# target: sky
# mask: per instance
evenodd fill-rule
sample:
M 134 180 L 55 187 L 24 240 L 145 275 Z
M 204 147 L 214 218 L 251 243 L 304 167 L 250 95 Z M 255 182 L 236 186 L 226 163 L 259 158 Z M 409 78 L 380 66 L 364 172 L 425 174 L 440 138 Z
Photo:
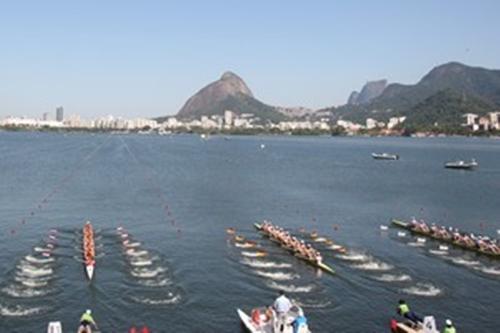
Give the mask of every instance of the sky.
M 413 84 L 435 66 L 452 61 L 489 68 L 500 68 L 500 1 L 423 0 L 415 1 L 327 1 L 262 0 L 242 1 L 167 1 L 88 0 L 84 1 L 0 1 L 0 117 L 11 116 L 41 117 L 44 112 L 55 114 L 56 106 L 63 105 L 66 115 L 77 114 L 87 118 L 109 115 L 128 117 L 152 117 L 175 114 L 192 94 L 230 70 L 242 77 L 258 99 L 272 105 L 317 108 L 344 104 L 351 91 L 360 89 L 366 81 L 385 78 L 392 82 Z

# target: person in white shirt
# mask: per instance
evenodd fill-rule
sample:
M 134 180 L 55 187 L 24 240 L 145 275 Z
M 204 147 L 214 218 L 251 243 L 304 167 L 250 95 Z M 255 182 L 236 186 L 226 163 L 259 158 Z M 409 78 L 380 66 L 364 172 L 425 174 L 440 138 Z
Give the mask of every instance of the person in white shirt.
M 282 289 L 279 293 L 281 295 L 275 300 L 274 305 L 274 309 L 277 313 L 278 314 L 286 314 L 291 309 L 292 305 L 291 301 L 286 297 L 285 293 Z

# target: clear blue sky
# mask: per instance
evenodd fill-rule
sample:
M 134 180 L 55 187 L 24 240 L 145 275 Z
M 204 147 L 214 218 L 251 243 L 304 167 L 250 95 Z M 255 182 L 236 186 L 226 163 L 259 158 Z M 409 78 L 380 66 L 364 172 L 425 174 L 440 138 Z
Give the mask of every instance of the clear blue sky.
M 42 112 L 54 112 L 57 105 L 64 105 L 66 114 L 76 113 L 88 117 L 112 114 L 118 116 L 156 116 L 176 113 L 188 97 L 206 84 L 216 79 L 226 70 L 232 70 L 242 77 L 260 100 L 273 105 L 319 107 L 343 104 L 352 90 L 359 89 L 368 80 L 386 78 L 391 82 L 414 83 L 435 65 L 451 61 L 500 69 L 500 1 L 421 0 L 417 1 L 271 1 L 189 1 L 89 1 L 15 0 L 0 3 L 0 116 L 13 115 L 41 116 Z

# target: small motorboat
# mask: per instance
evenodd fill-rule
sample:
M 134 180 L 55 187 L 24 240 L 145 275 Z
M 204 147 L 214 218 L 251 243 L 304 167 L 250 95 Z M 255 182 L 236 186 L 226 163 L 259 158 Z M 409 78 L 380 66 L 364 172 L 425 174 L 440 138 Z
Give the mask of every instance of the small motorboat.
M 478 166 L 477 160 L 473 159 L 469 162 L 466 162 L 462 160 L 454 161 L 449 162 L 445 163 L 445 168 L 452 169 L 472 170 L 473 169 Z
M 410 321 L 401 322 L 397 322 L 395 319 L 391 320 L 391 330 L 400 333 L 440 333 L 436 326 L 435 319 L 433 316 L 426 316 L 423 323 L 416 324 Z
M 236 309 L 242 323 L 250 333 L 292 333 L 296 332 L 301 333 L 311 333 L 306 322 L 299 324 L 298 330 L 294 332 L 293 322 L 300 317 L 304 317 L 303 310 L 298 305 L 294 304 L 287 314 L 283 315 L 277 315 L 272 308 L 268 308 L 262 307 L 253 309 L 250 316 L 241 310 Z
M 62 333 L 62 326 L 61 322 L 57 321 L 53 321 L 55 322 L 49 322 L 47 330 L 47 333 Z
M 372 155 L 373 159 L 380 160 L 397 160 L 399 159 L 399 155 L 395 154 L 383 153 L 372 153 Z

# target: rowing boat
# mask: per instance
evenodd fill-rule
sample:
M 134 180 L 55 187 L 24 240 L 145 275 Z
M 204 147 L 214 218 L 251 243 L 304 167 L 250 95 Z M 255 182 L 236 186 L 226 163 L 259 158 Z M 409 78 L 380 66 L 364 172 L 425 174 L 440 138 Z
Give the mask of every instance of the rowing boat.
M 440 238 L 428 233 L 417 230 L 411 227 L 411 223 L 402 221 L 401 220 L 393 219 L 392 224 L 398 227 L 406 229 L 415 234 L 422 235 L 433 239 L 442 242 L 447 243 L 459 248 L 466 250 L 471 251 L 494 258 L 500 258 L 500 254 L 495 253 L 482 250 L 478 248 L 473 248 L 452 240 L 453 239 L 446 239 Z
M 93 228 L 90 222 L 86 222 L 83 228 L 83 239 L 82 243 L 83 247 L 83 256 L 85 267 L 86 274 L 89 280 L 92 280 L 94 274 L 95 268 L 95 252 L 94 233 Z
M 287 246 L 283 244 L 273 237 L 267 233 L 262 229 L 262 225 L 258 223 L 254 223 L 254 227 L 259 231 L 263 233 L 268 237 L 269 237 L 271 241 L 279 243 L 281 246 L 283 248 L 294 255 L 296 257 L 306 262 L 315 267 L 323 270 L 329 273 L 334 274 L 336 274 L 335 273 L 334 269 L 323 263 L 319 263 L 301 255 L 294 249 Z

